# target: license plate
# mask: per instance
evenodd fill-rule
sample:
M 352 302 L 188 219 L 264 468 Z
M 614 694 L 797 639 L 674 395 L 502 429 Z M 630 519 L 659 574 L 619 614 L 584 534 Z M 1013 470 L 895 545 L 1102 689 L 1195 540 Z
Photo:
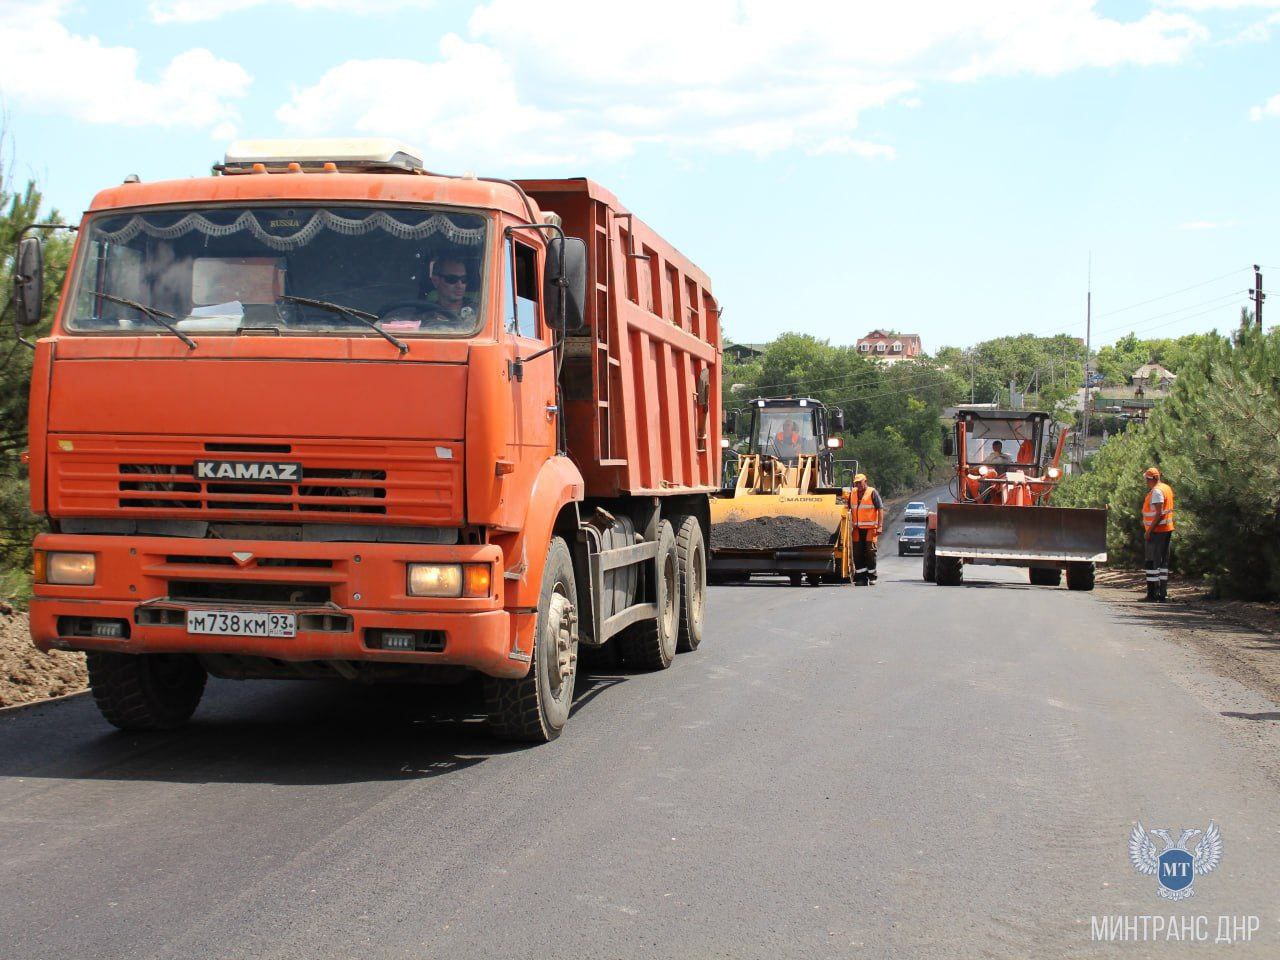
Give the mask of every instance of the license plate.
M 294 637 L 296 633 L 296 614 L 260 612 L 205 610 L 193 610 L 187 612 L 186 624 L 188 633 L 253 637 Z

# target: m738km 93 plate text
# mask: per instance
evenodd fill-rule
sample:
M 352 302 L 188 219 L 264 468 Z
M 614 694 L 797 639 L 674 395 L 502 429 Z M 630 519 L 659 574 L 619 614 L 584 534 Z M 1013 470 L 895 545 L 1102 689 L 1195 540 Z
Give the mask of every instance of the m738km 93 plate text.
M 296 633 L 296 615 L 264 612 L 202 610 L 187 611 L 187 633 L 258 637 L 293 637 Z

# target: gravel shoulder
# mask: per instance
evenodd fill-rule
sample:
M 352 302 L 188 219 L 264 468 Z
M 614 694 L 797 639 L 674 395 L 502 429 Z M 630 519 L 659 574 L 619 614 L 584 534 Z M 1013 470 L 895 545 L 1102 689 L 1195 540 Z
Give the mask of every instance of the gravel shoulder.
M 31 642 L 27 615 L 21 612 L 0 613 L 0 708 L 32 703 L 81 691 L 88 685 L 84 654 L 63 652 L 41 653 Z
M 1207 658 L 1215 670 L 1280 704 L 1280 604 L 1209 599 L 1207 585 L 1194 581 L 1172 580 L 1169 587 L 1169 602 L 1163 605 L 1149 604 L 1139 601 L 1146 591 L 1143 571 L 1107 569 L 1099 571 L 1096 590 L 1101 597 L 1124 608 L 1126 613 L 1158 629 L 1167 637 Z M 1280 712 L 1276 712 L 1262 719 L 1280 723 Z

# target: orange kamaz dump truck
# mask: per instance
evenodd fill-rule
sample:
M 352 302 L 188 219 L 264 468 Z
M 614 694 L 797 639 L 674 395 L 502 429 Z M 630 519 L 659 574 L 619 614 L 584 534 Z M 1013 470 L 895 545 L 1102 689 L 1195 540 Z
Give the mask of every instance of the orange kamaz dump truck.
M 500 737 L 537 741 L 556 738 L 569 716 L 580 649 L 612 644 L 631 668 L 662 669 L 703 634 L 708 502 L 720 473 L 720 314 L 707 276 L 599 186 L 585 179 L 522 181 L 431 174 L 412 150 L 384 141 L 261 141 L 236 143 L 209 177 L 152 183 L 129 181 L 99 193 L 79 227 L 73 262 L 51 334 L 37 342 L 30 406 L 30 501 L 50 526 L 37 540 L 31 630 L 40 649 L 87 650 L 92 691 L 106 720 L 125 729 L 167 728 L 186 722 L 198 704 L 207 676 L 447 682 L 482 674 L 489 724 Z M 39 321 L 39 240 L 21 245 L 15 302 L 22 323 Z

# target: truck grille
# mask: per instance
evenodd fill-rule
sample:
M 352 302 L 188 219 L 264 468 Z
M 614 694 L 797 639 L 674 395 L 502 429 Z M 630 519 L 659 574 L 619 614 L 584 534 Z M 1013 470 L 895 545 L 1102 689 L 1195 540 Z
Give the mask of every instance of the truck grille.
M 50 436 L 48 486 L 51 511 L 65 517 L 100 517 L 123 513 L 135 517 L 298 523 L 303 520 L 448 526 L 461 523 L 463 495 L 461 442 L 322 440 L 247 443 L 230 438 L 188 439 L 157 437 L 65 437 Z M 195 463 L 210 459 L 271 463 L 285 461 L 300 465 L 299 480 L 206 478 L 196 475 Z
M 125 463 L 119 466 L 120 474 L 131 478 L 119 480 L 120 507 L 127 509 L 160 508 L 342 513 L 347 514 L 387 514 L 386 504 L 385 470 L 325 469 L 305 470 L 302 483 L 258 483 L 197 480 L 190 465 Z

